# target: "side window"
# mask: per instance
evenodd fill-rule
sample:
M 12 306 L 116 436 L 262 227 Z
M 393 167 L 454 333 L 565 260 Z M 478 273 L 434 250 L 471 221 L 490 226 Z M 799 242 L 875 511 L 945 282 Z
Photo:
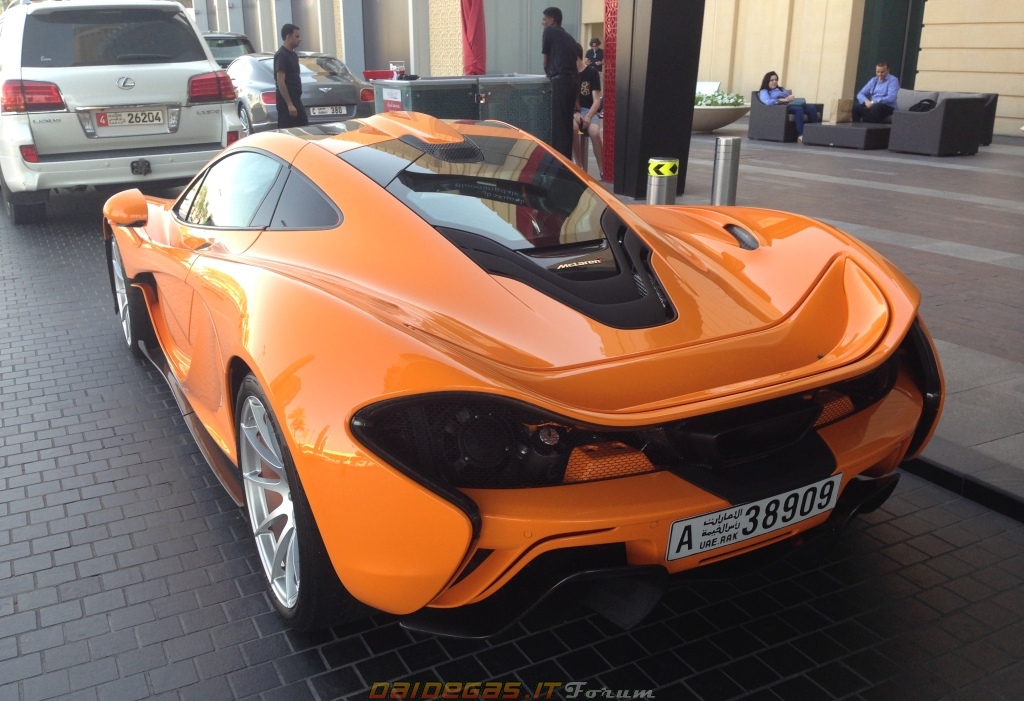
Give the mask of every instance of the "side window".
M 248 228 L 254 216 L 273 185 L 282 166 L 270 157 L 252 152 L 241 152 L 230 155 L 214 164 L 193 193 L 189 190 L 182 199 L 177 213 L 186 221 L 194 225 L 227 228 Z
M 341 213 L 330 199 L 310 181 L 295 170 L 289 176 L 270 224 L 270 229 L 323 229 L 337 227 L 342 221 Z
M 197 193 L 205 177 L 205 173 L 194 180 L 188 190 L 184 193 L 175 209 L 175 213 L 180 220 L 188 221 L 188 214 L 194 202 Z

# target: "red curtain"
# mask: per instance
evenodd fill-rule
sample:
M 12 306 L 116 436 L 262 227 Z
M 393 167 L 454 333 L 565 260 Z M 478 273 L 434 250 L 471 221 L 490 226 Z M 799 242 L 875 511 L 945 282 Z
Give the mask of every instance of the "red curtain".
M 483 0 L 461 0 L 461 9 L 464 75 L 482 75 L 486 73 L 486 39 Z

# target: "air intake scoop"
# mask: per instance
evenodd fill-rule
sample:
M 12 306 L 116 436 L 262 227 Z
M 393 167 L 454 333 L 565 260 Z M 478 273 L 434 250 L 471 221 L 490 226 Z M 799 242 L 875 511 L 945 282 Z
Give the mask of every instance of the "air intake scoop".
M 376 114 L 361 120 L 363 124 L 377 130 L 394 138 L 404 140 L 403 137 L 413 137 L 421 143 L 435 145 L 463 143 L 464 137 L 450 125 L 441 120 L 429 115 L 413 112 L 397 111 Z

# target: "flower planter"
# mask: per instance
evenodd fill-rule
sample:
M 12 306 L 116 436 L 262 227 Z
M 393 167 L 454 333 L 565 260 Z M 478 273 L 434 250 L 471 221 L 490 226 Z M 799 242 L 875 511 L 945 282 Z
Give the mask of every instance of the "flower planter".
M 711 132 L 734 122 L 748 113 L 750 106 L 743 106 L 695 106 L 694 113 L 692 132 Z

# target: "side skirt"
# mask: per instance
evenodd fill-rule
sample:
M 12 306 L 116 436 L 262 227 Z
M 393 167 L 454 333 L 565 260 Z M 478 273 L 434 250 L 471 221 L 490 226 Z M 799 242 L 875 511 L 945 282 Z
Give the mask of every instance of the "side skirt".
M 163 376 L 169 387 L 177 403 L 183 418 L 202 454 L 221 484 L 235 503 L 240 506 L 245 502 L 243 488 L 237 467 L 220 448 L 196 416 L 179 382 L 172 372 L 162 350 L 158 345 L 152 348 L 148 347 L 144 341 L 140 341 L 139 346 L 146 357 Z

